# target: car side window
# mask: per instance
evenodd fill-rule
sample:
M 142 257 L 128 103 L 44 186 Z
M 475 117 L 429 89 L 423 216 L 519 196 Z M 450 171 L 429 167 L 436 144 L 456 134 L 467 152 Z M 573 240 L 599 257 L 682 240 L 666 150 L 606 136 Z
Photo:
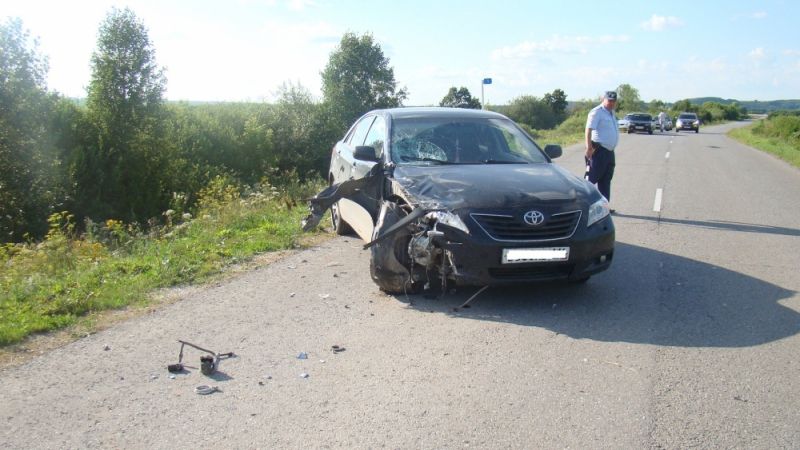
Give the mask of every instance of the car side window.
M 359 122 L 355 128 L 353 133 L 348 143 L 354 147 L 364 145 L 365 138 L 368 132 L 371 125 L 375 118 L 375 116 L 368 116 L 363 119 Z
M 376 152 L 376 156 L 382 157 L 386 132 L 385 120 L 381 117 L 376 117 L 365 139 L 364 145 L 373 147 Z

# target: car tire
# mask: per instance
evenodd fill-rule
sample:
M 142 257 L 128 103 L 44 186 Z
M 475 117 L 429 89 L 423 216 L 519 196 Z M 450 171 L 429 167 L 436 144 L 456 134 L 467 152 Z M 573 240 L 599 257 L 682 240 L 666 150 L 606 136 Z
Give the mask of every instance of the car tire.
M 338 202 L 337 202 L 332 205 L 330 209 L 331 221 L 332 227 L 337 235 L 343 236 L 347 236 L 351 235 L 355 232 L 348 223 L 342 219 L 340 214 Z
M 653 133 L 652 129 L 650 129 L 649 131 L 648 129 L 648 134 L 652 135 Z
M 698 128 L 694 131 L 697 133 L 699 133 L 699 128 Z
M 413 280 L 409 271 L 409 262 L 405 254 L 410 239 L 409 235 L 403 236 L 401 232 L 374 243 L 370 248 L 370 274 L 373 281 L 380 290 L 388 294 L 416 294 L 421 292 L 424 286 L 421 282 Z M 380 230 L 389 228 L 401 219 L 401 211 L 395 203 L 387 202 L 382 207 L 379 223 L 376 227 L 374 240 Z

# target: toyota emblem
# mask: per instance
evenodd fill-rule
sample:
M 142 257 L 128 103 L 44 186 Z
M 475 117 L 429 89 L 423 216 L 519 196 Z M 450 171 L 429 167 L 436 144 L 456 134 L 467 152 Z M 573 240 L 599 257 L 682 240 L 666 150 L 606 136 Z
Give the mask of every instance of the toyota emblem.
M 524 222 L 529 225 L 534 226 L 541 225 L 544 221 L 544 215 L 539 211 L 533 210 L 525 213 L 523 217 Z

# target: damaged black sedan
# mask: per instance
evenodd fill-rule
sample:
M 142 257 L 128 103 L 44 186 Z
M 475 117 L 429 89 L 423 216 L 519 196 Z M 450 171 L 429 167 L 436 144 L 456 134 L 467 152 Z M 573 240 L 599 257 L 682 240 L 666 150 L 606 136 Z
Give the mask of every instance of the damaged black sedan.
M 593 185 L 551 162 L 563 153 L 559 146 L 549 145 L 542 149 L 506 116 L 486 111 L 432 107 L 377 110 L 363 115 L 333 149 L 329 174 L 330 186 L 309 201 L 311 212 L 302 225 L 306 231 L 315 227 L 330 207 L 334 230 L 340 234 L 357 233 L 369 248 L 371 276 L 380 289 L 389 293 L 418 292 L 425 288 L 446 289 L 450 287 L 518 284 L 554 280 L 581 282 L 609 267 L 613 257 L 615 233 L 607 202 Z

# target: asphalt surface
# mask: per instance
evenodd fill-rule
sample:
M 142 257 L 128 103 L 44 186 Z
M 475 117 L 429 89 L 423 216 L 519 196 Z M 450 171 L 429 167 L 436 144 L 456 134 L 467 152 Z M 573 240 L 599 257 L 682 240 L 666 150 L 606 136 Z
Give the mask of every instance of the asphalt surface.
M 0 448 L 164 448 L 210 446 L 218 448 L 770 448 L 799 448 L 800 436 L 800 170 L 724 137 L 725 130 L 735 125 L 703 127 L 700 132 L 622 136 L 612 190 L 618 239 L 613 267 L 580 286 L 553 284 L 484 291 L 465 309 L 457 309 L 474 291 L 459 292 L 440 299 L 382 295 L 369 279 L 368 254 L 356 238 L 339 238 L 190 294 L 178 302 L 47 353 L 23 365 L 0 371 Z M 218 374 L 208 378 L 192 367 L 171 379 L 165 366 L 177 362 L 180 338 L 217 352 L 236 352 L 236 357 L 221 361 Z M 558 162 L 578 174 L 583 174 L 582 148 L 570 147 Z M 201 353 L 187 347 L 183 361 L 198 367 Z M 197 385 L 215 385 L 222 391 L 202 396 L 193 392 Z M 333 344 L 345 350 L 334 354 Z

